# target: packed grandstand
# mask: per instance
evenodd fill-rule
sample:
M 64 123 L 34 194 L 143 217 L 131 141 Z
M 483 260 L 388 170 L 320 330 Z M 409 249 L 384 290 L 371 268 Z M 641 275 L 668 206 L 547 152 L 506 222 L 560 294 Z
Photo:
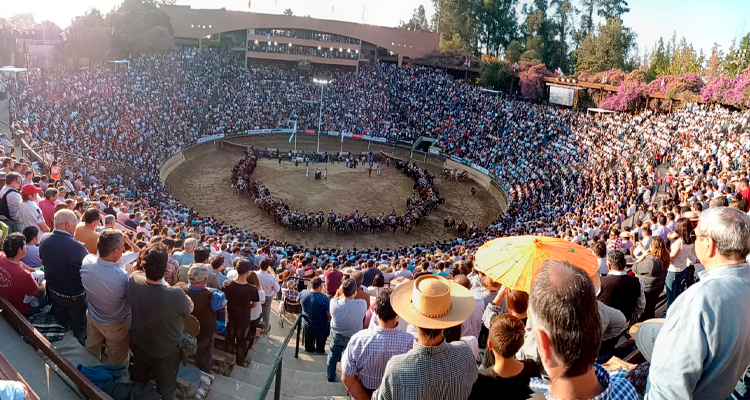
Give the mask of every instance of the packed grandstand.
M 57 187 L 67 192 L 78 219 L 89 225 L 88 207 L 97 208 L 135 232 L 127 247 L 152 249 L 153 236 L 177 250 L 163 278 L 167 284 L 205 281 L 210 271 L 194 267 L 180 271 L 204 255 L 199 248 L 224 257 L 214 267 L 222 282 L 238 270 L 247 278 L 247 267 L 230 259 L 248 260 L 263 267 L 282 267 L 277 276 L 310 278 L 330 269 L 363 268 L 365 281 L 356 286 L 376 287 L 364 296 L 375 299 L 367 318 L 372 318 L 374 308 L 387 312 L 379 293 L 386 275 L 391 285 L 428 270 L 444 278 L 463 275 L 472 291 L 483 293 L 476 300 L 487 309 L 471 331 L 480 341 L 474 360 L 488 369 L 493 365 L 485 346 L 492 316 L 507 311 L 526 322 L 526 306 L 513 310 L 518 291 L 498 292 L 499 286 L 473 270 L 477 248 L 494 238 L 528 235 L 564 239 L 590 249 L 596 255 L 600 275 L 607 275 L 607 264 L 616 271 L 621 258 L 607 257 L 606 252 L 635 254 L 635 241 L 663 256 L 663 250 L 653 243 L 675 240 L 693 243 L 698 235 L 684 226 L 693 213 L 725 205 L 747 212 L 750 189 L 747 182 L 750 111 L 729 110 L 716 105 L 691 103 L 671 113 L 654 112 L 594 114 L 519 99 L 484 90 L 452 78 L 445 72 L 431 67 L 378 64 L 352 70 L 318 67 L 308 70 L 255 61 L 245 65 L 227 54 L 212 50 L 187 49 L 179 52 L 134 58 L 127 68 L 99 68 L 76 71 L 29 71 L 28 80 L 20 80 L 11 104 L 12 126 L 41 158 L 2 165 L 4 172 L 31 170 L 31 161 L 44 168 L 45 180 L 28 177 L 23 186 L 24 199 L 37 191 L 25 183 L 37 183 L 42 191 Z M 319 89 L 312 78 L 329 79 L 320 130 L 371 136 L 388 143 L 413 142 L 422 136 L 436 139 L 434 145 L 444 157 L 453 157 L 487 171 L 507 192 L 508 208 L 492 224 L 450 241 L 397 248 L 312 248 L 231 226 L 206 215 L 199 215 L 172 197 L 160 178 L 160 165 L 171 156 L 214 135 L 241 135 L 251 130 L 287 128 L 295 120 L 299 130 L 318 129 Z M 631 323 L 653 314 L 665 285 L 664 279 L 647 288 L 643 307 L 624 316 Z M 646 390 L 644 372 L 636 369 L 625 385 L 613 374 L 612 389 L 627 393 L 607 398 L 629 398 Z M 604 361 L 618 352 L 611 341 L 625 336 L 626 323 L 621 327 L 602 326 L 609 353 L 594 354 Z M 256 153 L 248 153 L 235 170 L 234 183 L 252 184 L 248 164 Z M 669 305 L 692 280 L 683 270 L 667 292 Z M 199 336 L 195 364 L 211 371 L 211 351 L 207 357 Z M 63 220 L 43 206 L 45 228 L 58 227 Z M 362 387 L 378 398 L 391 398 L 385 384 L 379 388 Z M 411 163 L 405 171 L 419 183 L 426 173 Z M 456 394 L 462 383 L 457 381 L 442 398 L 467 398 Z M 339 290 L 349 299 L 357 290 L 344 280 Z M 426 180 L 419 188 L 429 191 L 430 207 L 440 207 Z M 332 333 L 330 346 L 339 348 L 338 358 L 349 356 Z M 268 196 L 256 181 L 251 192 L 257 197 Z M 380 376 L 394 374 L 396 367 L 389 363 Z M 291 285 L 285 287 L 285 296 L 297 297 Z M 318 337 L 306 331 L 306 347 Z M 7 157 L 14 149 L 2 143 Z M 159 394 L 175 388 L 159 387 Z M 24 228 L 37 222 L 23 220 Z M 532 305 L 538 299 L 531 288 Z

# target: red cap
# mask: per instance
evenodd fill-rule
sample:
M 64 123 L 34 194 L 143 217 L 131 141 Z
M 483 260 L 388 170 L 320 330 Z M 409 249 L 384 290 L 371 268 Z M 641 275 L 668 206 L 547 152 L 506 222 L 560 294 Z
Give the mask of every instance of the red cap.
M 43 192 L 41 188 L 39 188 L 32 184 L 27 184 L 22 187 L 21 193 L 29 195 L 27 194 L 41 193 Z

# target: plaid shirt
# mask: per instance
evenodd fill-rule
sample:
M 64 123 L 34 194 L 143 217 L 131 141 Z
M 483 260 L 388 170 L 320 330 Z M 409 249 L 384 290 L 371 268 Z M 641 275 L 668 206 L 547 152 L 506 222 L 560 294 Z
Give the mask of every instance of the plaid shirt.
M 623 370 L 610 373 L 600 365 L 595 363 L 594 368 L 598 382 L 605 388 L 603 392 L 589 400 L 639 400 L 640 398 L 633 386 L 626 378 L 627 371 Z M 532 378 L 529 385 L 532 390 L 543 393 L 548 400 L 554 400 L 549 392 L 550 386 L 549 382 L 538 378 Z
M 372 400 L 431 400 L 435 399 L 446 400 L 466 400 L 477 378 L 477 370 L 475 358 L 469 346 L 463 343 L 457 344 L 450 344 L 444 341 L 437 346 L 427 347 L 414 342 L 413 349 L 405 354 L 393 356 L 387 364 L 381 385 L 373 394 Z
M 397 329 L 385 329 L 378 327 L 363 330 L 352 336 L 342 358 L 342 372 L 349 376 L 358 376 L 365 388 L 373 390 L 379 387 L 388 362 L 392 356 L 405 353 L 412 349 L 415 337 Z

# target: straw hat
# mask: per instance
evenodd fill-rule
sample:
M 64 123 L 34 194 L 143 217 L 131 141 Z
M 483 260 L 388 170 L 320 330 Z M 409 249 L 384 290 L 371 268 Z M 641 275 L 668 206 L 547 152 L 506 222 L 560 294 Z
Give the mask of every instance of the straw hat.
M 408 323 L 417 327 L 428 329 L 443 329 L 453 327 L 462 323 L 472 314 L 475 306 L 475 301 L 470 291 L 464 287 L 437 275 L 423 275 L 415 280 L 404 283 L 395 288 L 391 296 L 391 304 L 395 312 Z
M 630 232 L 628 231 L 622 231 L 619 236 L 622 238 L 630 238 L 631 236 Z

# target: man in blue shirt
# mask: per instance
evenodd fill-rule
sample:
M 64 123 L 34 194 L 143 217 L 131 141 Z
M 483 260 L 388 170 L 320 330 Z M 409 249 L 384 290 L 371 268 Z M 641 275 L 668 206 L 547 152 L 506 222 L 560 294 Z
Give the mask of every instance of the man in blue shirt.
M 130 346 L 129 348 L 130 334 L 129 336 L 131 310 L 126 294 L 127 284 L 129 276 L 120 267 L 118 262 L 125 250 L 125 242 L 122 232 L 111 228 L 103 230 L 98 239 L 97 246 L 99 256 L 90 255 L 86 257 L 81 268 L 81 279 L 86 292 L 88 305 L 87 332 L 86 346 L 87 350 L 99 359 L 101 355 L 102 345 L 106 343 L 109 365 L 128 366 Z
M 352 336 L 359 331 L 363 329 L 364 320 L 367 309 L 367 303 L 361 299 L 356 299 L 357 290 L 358 286 L 355 279 L 350 278 L 342 282 L 342 287 L 343 297 L 335 297 L 330 301 L 331 327 L 331 334 L 329 351 L 327 361 L 327 378 L 329 382 L 334 382 L 336 378 L 336 368 L 343 352 Z
M 323 283 L 321 277 L 314 277 L 311 281 L 311 290 L 304 290 L 299 294 L 299 298 L 302 308 L 302 313 L 305 335 L 305 351 L 309 353 L 324 353 L 326 340 L 330 331 L 330 320 L 331 316 L 329 310 L 330 304 L 329 299 L 326 295 L 322 293 Z
M 80 343 L 85 346 L 87 327 L 86 312 L 87 308 L 86 295 L 81 279 L 80 270 L 84 258 L 89 254 L 84 245 L 73 238 L 77 222 L 77 218 L 73 211 L 65 209 L 54 213 L 54 229 L 52 233 L 45 234 L 40 241 L 39 251 L 45 270 L 48 298 L 52 306 L 52 313 L 61 325 L 70 327 Z
M 729 397 L 750 363 L 750 315 L 747 311 L 747 306 L 750 302 L 750 266 L 745 262 L 750 250 L 750 216 L 741 211 L 725 207 L 717 207 L 702 212 L 695 233 L 695 253 L 705 268 L 700 277 L 700 281 L 683 293 L 671 306 L 666 320 L 656 340 L 650 368 L 650 388 L 646 396 L 647 400 L 668 399 L 725 399 Z

